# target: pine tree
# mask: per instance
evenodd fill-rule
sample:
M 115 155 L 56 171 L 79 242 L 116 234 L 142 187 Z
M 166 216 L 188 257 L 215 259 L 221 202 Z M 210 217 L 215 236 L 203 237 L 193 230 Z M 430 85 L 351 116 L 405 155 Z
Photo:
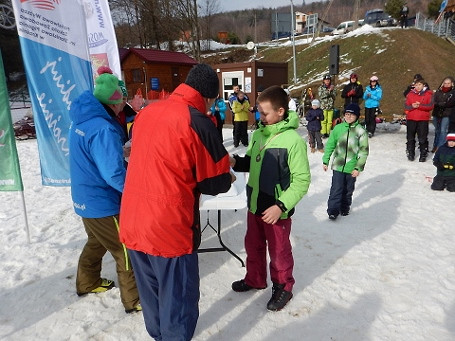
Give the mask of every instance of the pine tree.
M 400 13 L 403 6 L 405 2 L 404 0 L 388 0 L 385 6 L 385 11 L 394 18 L 398 20 L 400 19 Z

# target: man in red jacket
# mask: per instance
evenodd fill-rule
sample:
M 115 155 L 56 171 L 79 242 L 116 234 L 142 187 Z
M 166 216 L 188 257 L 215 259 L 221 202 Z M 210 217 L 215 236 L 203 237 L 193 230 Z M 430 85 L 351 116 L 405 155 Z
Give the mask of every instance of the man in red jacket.
M 407 116 L 406 122 L 407 130 L 407 156 L 409 161 L 414 161 L 415 157 L 415 135 L 418 139 L 420 152 L 419 162 L 425 162 L 428 152 L 428 139 L 429 121 L 431 117 L 430 112 L 433 108 L 433 100 L 432 102 L 433 92 L 427 87 L 424 79 L 417 79 L 414 84 L 414 88 L 406 95 L 405 109 Z
M 122 200 L 120 218 L 120 240 L 128 247 L 135 272 L 146 328 L 149 334 L 157 340 L 190 340 L 193 335 L 199 314 L 198 306 L 199 296 L 199 276 L 197 250 L 201 239 L 201 232 L 199 212 L 200 193 L 214 195 L 228 191 L 234 178 L 230 172 L 229 156 L 220 139 L 217 129 L 206 114 L 220 91 L 218 77 L 212 68 L 205 64 L 199 64 L 191 69 L 185 82 L 177 87 L 169 98 L 150 104 L 137 115 L 133 129 L 132 147 Z

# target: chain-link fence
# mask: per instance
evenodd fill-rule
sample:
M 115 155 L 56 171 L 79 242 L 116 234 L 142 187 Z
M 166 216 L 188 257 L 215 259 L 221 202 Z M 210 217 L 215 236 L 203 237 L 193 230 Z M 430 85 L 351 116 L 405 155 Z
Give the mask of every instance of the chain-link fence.
M 431 32 L 436 35 L 440 37 L 446 37 L 455 40 L 455 21 L 453 17 L 447 18 L 441 18 L 437 24 L 434 19 L 429 19 L 424 16 L 420 13 L 417 13 L 415 23 L 415 27 L 422 30 Z

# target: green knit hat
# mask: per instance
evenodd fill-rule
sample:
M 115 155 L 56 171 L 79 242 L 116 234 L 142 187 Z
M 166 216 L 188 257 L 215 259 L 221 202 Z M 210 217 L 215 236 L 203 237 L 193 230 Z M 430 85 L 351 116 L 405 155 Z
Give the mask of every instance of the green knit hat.
M 95 89 L 93 93 L 96 98 L 103 104 L 117 104 L 122 103 L 123 99 L 122 89 L 119 86 L 119 81 L 117 77 L 113 74 L 111 69 L 105 66 L 101 66 L 97 71 L 99 75 L 95 80 Z

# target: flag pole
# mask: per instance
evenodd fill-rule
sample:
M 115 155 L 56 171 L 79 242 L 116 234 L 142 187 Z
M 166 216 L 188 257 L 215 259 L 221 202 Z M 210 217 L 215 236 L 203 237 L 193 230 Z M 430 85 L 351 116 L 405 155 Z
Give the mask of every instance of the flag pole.
M 22 200 L 25 225 L 25 229 L 27 237 L 27 240 L 30 245 L 31 243 L 30 232 L 28 223 L 28 219 L 27 214 L 25 200 L 24 193 L 23 191 L 19 192 L 21 193 Z

